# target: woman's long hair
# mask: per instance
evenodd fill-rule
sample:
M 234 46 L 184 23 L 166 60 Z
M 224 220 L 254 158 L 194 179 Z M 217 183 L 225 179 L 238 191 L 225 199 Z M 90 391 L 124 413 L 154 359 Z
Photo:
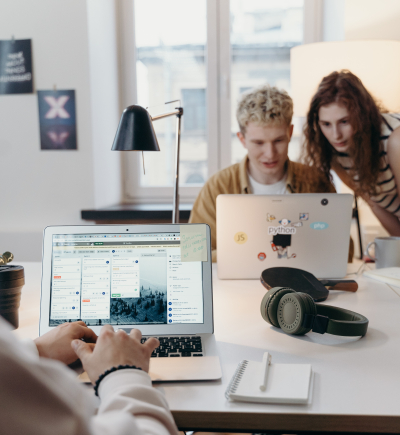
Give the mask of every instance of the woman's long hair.
M 382 118 L 380 114 L 383 110 L 365 88 L 359 78 L 346 69 L 338 72 L 334 72 L 323 78 L 311 102 L 304 131 L 305 138 L 304 151 L 304 159 L 306 163 L 323 171 L 328 178 L 330 173 L 332 159 L 336 152 L 325 137 L 319 126 L 319 110 L 321 106 L 337 103 L 344 105 L 350 114 L 350 122 L 353 128 L 354 132 L 348 152 L 353 161 L 353 166 L 349 174 L 353 180 L 356 176 L 357 182 L 356 194 L 362 196 L 373 196 L 376 192 L 376 187 L 380 166 L 379 160 L 382 147 L 380 140 L 380 135 Z

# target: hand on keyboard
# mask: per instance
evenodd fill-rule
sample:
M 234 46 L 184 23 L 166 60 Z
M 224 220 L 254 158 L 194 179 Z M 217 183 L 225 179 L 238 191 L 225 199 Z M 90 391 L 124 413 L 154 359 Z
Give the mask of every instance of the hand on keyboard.
M 147 372 L 149 369 L 149 360 L 152 353 L 159 345 L 159 341 L 155 337 L 148 339 L 145 343 L 141 343 L 142 336 L 140 331 L 136 329 L 132 329 L 129 335 L 123 330 L 114 331 L 113 327 L 109 325 L 105 325 L 101 330 L 94 349 L 91 349 L 89 345 L 79 340 L 74 340 L 72 343 L 73 348 L 82 362 L 83 366 L 93 384 L 103 372 L 111 368 L 120 365 L 133 365 Z

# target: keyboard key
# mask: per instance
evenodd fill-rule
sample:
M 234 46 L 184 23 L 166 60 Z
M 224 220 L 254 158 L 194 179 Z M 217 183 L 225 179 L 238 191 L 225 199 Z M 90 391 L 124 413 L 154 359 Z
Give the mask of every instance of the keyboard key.
M 191 336 L 193 337 L 185 336 L 181 337 L 177 336 L 175 337 L 157 337 L 160 342 L 160 346 L 153 351 L 151 357 L 180 357 L 203 356 L 201 337 L 197 336 Z M 142 337 L 141 342 L 143 343 L 150 337 Z

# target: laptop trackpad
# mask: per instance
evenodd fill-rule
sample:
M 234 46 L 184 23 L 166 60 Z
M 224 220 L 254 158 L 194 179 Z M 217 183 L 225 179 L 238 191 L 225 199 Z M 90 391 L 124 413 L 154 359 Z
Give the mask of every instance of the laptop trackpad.
M 176 381 L 207 380 L 213 380 L 220 379 L 222 375 L 220 363 L 218 356 L 205 356 L 206 357 L 170 358 L 152 358 L 150 361 L 150 376 L 153 382 Z M 92 383 L 85 371 L 78 376 L 79 381 L 85 383 Z
M 152 358 L 150 361 L 150 369 L 149 373 L 151 377 L 152 381 L 179 381 L 202 380 L 211 380 L 220 379 L 222 375 L 218 356 L 205 356 L 203 357 L 192 357 L 170 358 Z

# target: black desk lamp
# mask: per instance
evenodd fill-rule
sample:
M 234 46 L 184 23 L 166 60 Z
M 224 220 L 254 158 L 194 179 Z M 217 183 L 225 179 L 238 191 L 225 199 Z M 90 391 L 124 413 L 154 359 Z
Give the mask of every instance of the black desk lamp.
M 153 126 L 152 121 L 175 115 L 177 116 L 176 131 L 175 170 L 175 178 L 172 223 L 179 223 L 179 162 L 180 146 L 181 124 L 181 117 L 183 114 L 183 107 L 178 107 L 173 111 L 152 117 L 145 108 L 137 105 L 132 105 L 125 109 L 121 117 L 114 141 L 112 147 L 112 151 L 160 151 L 156 135 Z

